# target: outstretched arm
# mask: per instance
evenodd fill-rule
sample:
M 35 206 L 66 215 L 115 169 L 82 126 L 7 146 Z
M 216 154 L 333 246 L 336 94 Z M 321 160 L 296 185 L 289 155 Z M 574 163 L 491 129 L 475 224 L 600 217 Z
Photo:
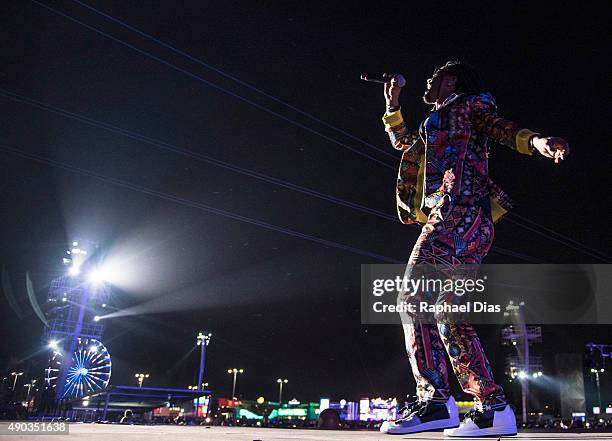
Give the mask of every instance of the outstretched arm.
M 519 126 L 513 122 L 498 116 L 496 110 L 496 105 L 493 97 L 486 92 L 470 98 L 470 119 L 474 128 L 498 142 L 522 153 L 530 155 L 536 150 L 545 157 L 553 159 L 557 164 L 569 155 L 569 144 L 560 137 L 544 137 L 539 134 Z

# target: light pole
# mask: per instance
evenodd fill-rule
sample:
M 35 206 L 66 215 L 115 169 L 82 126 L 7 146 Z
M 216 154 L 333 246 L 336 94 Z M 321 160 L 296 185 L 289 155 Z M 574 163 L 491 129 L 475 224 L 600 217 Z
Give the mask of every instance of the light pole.
M 236 385 L 237 375 L 239 372 L 240 374 L 244 373 L 244 369 L 240 369 L 234 368 L 232 369 L 228 369 L 228 373 L 233 375 L 232 399 L 236 399 L 235 394 Z
M 279 408 L 281 407 L 282 399 L 283 384 L 284 384 L 288 383 L 288 379 L 282 379 L 280 378 L 276 380 L 279 385 Z
M 26 409 L 29 409 L 29 397 L 31 388 L 35 386 L 36 380 L 37 379 L 33 379 L 29 382 L 31 383 L 24 384 L 24 387 L 28 387 L 26 398 Z
M 140 373 L 136 373 L 135 376 L 136 377 L 140 388 L 142 388 L 143 383 L 145 378 L 149 378 L 149 374 Z
M 17 381 L 19 376 L 23 375 L 23 372 L 12 372 L 11 375 L 15 377 L 14 379 L 13 392 L 14 394 L 15 390 Z
M 205 365 L 206 353 L 206 349 L 212 337 L 212 333 L 199 332 L 197 336 L 197 345 L 201 347 L 200 362 L 199 372 L 198 379 L 198 390 L 202 390 L 202 384 Z
M 601 413 L 601 403 L 600 382 L 600 375 L 598 374 L 605 372 L 605 368 L 597 369 L 591 368 L 590 372 L 594 374 L 595 376 L 596 383 L 597 389 L 598 402 L 597 403 Z

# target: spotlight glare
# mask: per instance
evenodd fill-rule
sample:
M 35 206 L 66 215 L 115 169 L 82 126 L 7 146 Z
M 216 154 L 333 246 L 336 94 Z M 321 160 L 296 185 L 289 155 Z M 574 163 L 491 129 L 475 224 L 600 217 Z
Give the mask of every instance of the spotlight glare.
M 109 283 L 115 283 L 118 279 L 121 280 L 121 271 L 119 271 L 113 266 L 106 264 L 104 266 L 93 269 L 90 273 L 88 278 L 90 283 L 94 284 Z
M 525 371 L 521 371 L 518 373 L 518 377 L 521 379 L 525 379 L 527 377 L 527 373 Z
M 96 353 L 98 351 L 98 347 L 94 345 L 92 345 L 91 347 L 90 345 L 89 351 L 93 353 Z
M 75 277 L 73 276 L 77 276 L 79 274 L 80 270 L 79 266 L 75 265 L 73 265 L 69 270 L 69 275 Z
M 51 340 L 53 341 L 49 341 L 48 346 L 50 349 L 57 350 L 59 347 L 59 342 L 56 340 Z
M 102 283 L 105 279 L 102 269 L 97 268 L 99 269 L 95 269 L 90 273 L 89 278 L 90 283 L 94 284 L 98 284 Z
M 101 319 L 101 317 L 97 315 L 96 316 L 95 315 L 93 319 L 96 323 L 97 322 Z

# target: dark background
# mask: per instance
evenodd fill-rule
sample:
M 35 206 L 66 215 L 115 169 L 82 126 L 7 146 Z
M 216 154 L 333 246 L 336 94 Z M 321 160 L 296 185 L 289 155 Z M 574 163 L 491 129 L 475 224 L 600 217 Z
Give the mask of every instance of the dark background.
M 12 308 L 2 307 L 1 368 L 29 370 L 31 376 L 40 375 L 47 360 L 40 354 L 42 327 L 26 300 L 24 277 L 29 270 L 42 303 L 48 282 L 62 271 L 61 258 L 67 243 L 77 236 L 98 242 L 103 250 L 120 250 L 131 255 L 132 285 L 116 288 L 113 303 L 120 308 L 142 304 L 141 313 L 108 319 L 105 340 L 113 359 L 113 384 L 132 384 L 135 371 L 150 372 L 149 385 L 183 387 L 194 382 L 198 356 L 188 353 L 200 328 L 214 332 L 205 378 L 218 394 L 231 394 L 230 366 L 246 369 L 238 381 L 238 395 L 276 399 L 278 376 L 290 379 L 284 397 L 354 399 L 364 396 L 399 396 L 414 389 L 400 327 L 359 325 L 360 264 L 378 260 L 289 236 L 67 172 L 0 151 L 2 221 L 0 262 L 6 266 L 23 313 L 21 320 Z M 420 100 L 426 80 L 435 67 L 456 56 L 476 66 L 498 103 L 499 113 L 543 134 L 565 137 L 574 149 L 568 160 L 557 166 L 542 157 L 526 157 L 504 147 L 494 147 L 490 162 L 491 175 L 520 204 L 516 212 L 592 248 L 609 252 L 610 184 L 608 14 L 588 8 L 525 2 L 502 3 L 394 2 L 365 6 L 350 2 L 159 2 L 89 1 L 92 5 L 394 155 L 379 119 L 385 108 L 380 86 L 359 81 L 361 72 L 401 71 L 408 80 L 402 98 L 404 116 L 416 126 L 427 110 Z M 4 89 L 226 161 L 394 215 L 395 172 L 97 34 L 34 3 L 25 1 L 2 4 L 0 85 Z M 407 260 L 419 229 L 348 209 L 157 148 L 1 97 L 2 143 L 126 181 L 402 261 Z M 240 86 L 85 9 L 71 0 L 42 2 L 287 117 L 396 167 L 395 160 Z M 497 227 L 496 245 L 547 263 L 602 263 L 599 259 L 504 220 Z M 587 341 L 610 343 L 610 326 L 548 327 L 538 351 L 547 355 L 548 372 L 553 374 L 552 355 L 559 352 L 582 352 Z M 500 381 L 513 393 L 503 374 L 505 349 L 500 346 L 499 327 L 481 327 L 481 337 Z M 525 262 L 492 251 L 487 263 Z M 610 399 L 608 374 L 603 375 L 603 391 Z M 151 298 L 158 298 L 158 307 L 149 307 Z

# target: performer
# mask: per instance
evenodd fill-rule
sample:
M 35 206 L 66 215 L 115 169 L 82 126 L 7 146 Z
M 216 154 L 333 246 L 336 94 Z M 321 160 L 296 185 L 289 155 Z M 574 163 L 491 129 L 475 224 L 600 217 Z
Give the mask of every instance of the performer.
M 498 116 L 493 95 L 482 92 L 476 73 L 470 66 L 458 61 L 450 61 L 433 72 L 422 100 L 434 107 L 416 131 L 407 129 L 400 109 L 399 98 L 401 89 L 395 79 L 385 84 L 384 93 L 387 108 L 383 120 L 393 147 L 403 152 L 398 175 L 396 196 L 398 214 L 403 224 L 420 223 L 424 224 L 407 264 L 448 268 L 460 264 L 480 264 L 492 245 L 495 223 L 512 205 L 510 199 L 488 176 L 488 139 L 528 156 L 535 151 L 559 164 L 569 153 L 568 143 L 559 137 L 545 137 Z M 513 435 L 517 433 L 515 416 L 505 397 L 502 387 L 495 383 L 490 365 L 474 328 L 465 322 L 424 322 L 415 317 L 403 315 L 402 319 L 407 350 L 417 387 L 417 400 L 405 408 L 398 420 L 384 422 L 380 431 L 392 434 L 404 434 L 444 428 L 447 436 L 472 436 Z M 454 373 L 465 392 L 474 396 L 475 406 L 460 425 L 456 403 L 450 394 L 445 351 L 449 357 Z

